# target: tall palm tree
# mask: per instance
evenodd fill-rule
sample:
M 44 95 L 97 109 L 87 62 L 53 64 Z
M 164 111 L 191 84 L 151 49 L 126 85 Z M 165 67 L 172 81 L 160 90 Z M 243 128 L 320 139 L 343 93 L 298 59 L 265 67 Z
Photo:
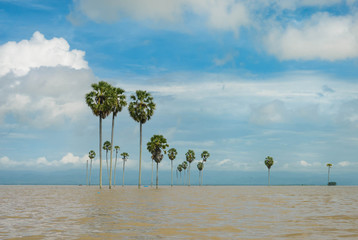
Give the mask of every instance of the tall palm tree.
M 115 160 L 114 173 L 114 177 L 113 186 L 115 186 L 116 178 L 116 171 L 117 159 L 118 153 L 120 149 L 120 147 L 118 146 L 113 147 L 115 148 L 116 153 Z
M 105 141 L 103 145 L 103 150 L 107 151 L 106 152 L 106 158 L 107 172 L 109 178 L 108 160 L 108 151 L 111 151 L 112 150 L 111 145 L 112 144 L 108 141 Z
M 90 187 L 91 184 L 91 174 L 92 164 L 92 160 L 95 158 L 96 154 L 92 149 L 89 153 L 90 163 L 90 169 L 89 178 L 89 182 L 88 183 Z
M 197 167 L 199 171 L 199 184 L 201 187 L 202 183 L 200 180 L 200 178 L 201 180 L 200 175 L 202 175 L 202 171 L 204 167 L 204 166 L 203 162 L 198 162 Z
M 333 165 L 331 163 L 327 163 L 326 165 L 328 168 L 328 185 L 330 181 L 330 170 Z
M 161 135 L 153 135 L 151 138 L 150 142 L 147 143 L 147 147 L 148 151 L 152 154 L 152 159 L 157 163 L 156 182 L 156 189 L 158 189 L 158 181 L 159 163 L 162 161 L 163 157 L 162 151 L 163 151 L 165 155 L 166 153 L 165 149 L 170 146 L 167 144 L 167 140 Z
M 129 156 L 129 154 L 125 152 L 121 153 L 121 154 L 123 162 L 123 167 L 122 182 L 122 187 L 124 187 L 124 179 L 125 167 L 125 163 L 127 160 Z
M 131 95 L 132 102 L 130 103 L 128 108 L 130 115 L 135 121 L 140 123 L 140 135 L 139 168 L 139 175 L 138 188 L 140 188 L 141 184 L 141 169 L 142 147 L 142 124 L 144 124 L 149 120 L 150 120 L 154 113 L 155 107 L 156 106 L 150 93 L 141 90 L 137 90 L 135 95 Z
M 105 119 L 110 113 L 111 108 L 110 105 L 111 105 L 109 101 L 108 102 L 109 94 L 109 90 L 112 86 L 106 82 L 102 81 L 101 81 L 97 84 L 95 83 L 90 86 L 94 89 L 91 92 L 87 93 L 85 97 L 87 105 L 91 108 L 92 112 L 94 115 L 99 117 L 99 146 L 100 166 L 99 183 L 99 187 L 102 188 L 102 148 L 102 119 Z
M 270 185 L 270 169 L 274 163 L 274 161 L 272 157 L 268 156 L 267 156 L 265 160 L 265 165 L 267 166 L 268 170 L 268 185 Z
M 191 161 L 192 163 L 195 159 L 195 152 L 192 150 L 188 150 L 188 152 L 186 154 L 186 161 L 189 162 L 188 176 L 189 182 L 188 181 L 188 186 L 190 186 L 190 171 Z
M 207 160 L 210 156 L 209 152 L 205 150 L 206 151 L 203 151 L 201 155 L 203 166 L 204 169 L 204 162 L 205 164 Z M 201 184 L 203 184 L 203 171 L 201 171 Z
M 88 185 L 88 160 L 87 158 L 86 165 L 86 185 Z
M 177 152 L 175 148 L 172 148 L 168 150 L 168 156 L 171 161 L 171 186 L 173 186 L 173 160 L 176 158 Z
M 113 149 L 113 145 L 114 125 L 114 120 L 118 113 L 122 111 L 123 107 L 127 106 L 126 97 L 123 93 L 124 93 L 124 90 L 120 88 L 115 87 L 111 87 L 110 95 L 111 97 L 111 106 L 112 118 L 111 145 L 111 149 Z M 111 151 L 110 158 L 110 168 L 109 183 L 109 187 L 111 190 L 112 176 L 112 161 L 113 151 Z

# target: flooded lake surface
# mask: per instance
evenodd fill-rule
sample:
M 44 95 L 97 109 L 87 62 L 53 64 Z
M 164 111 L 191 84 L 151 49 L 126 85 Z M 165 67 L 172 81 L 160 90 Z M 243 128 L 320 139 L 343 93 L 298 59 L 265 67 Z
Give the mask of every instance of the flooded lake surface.
M 0 239 L 164 239 L 352 239 L 358 239 L 358 187 L 344 186 L 329 187 L 325 186 L 207 186 L 200 187 L 196 186 L 161 186 L 158 190 L 148 187 L 143 187 L 139 190 L 136 186 L 116 187 L 110 191 L 107 186 L 101 190 L 96 186 L 0 186 Z

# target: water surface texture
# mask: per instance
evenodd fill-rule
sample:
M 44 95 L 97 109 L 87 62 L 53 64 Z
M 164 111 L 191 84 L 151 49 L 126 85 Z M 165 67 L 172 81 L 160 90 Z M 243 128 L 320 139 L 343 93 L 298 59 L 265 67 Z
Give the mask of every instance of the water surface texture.
M 101 190 L 96 186 L 0 186 L 0 239 L 164 239 L 341 239 L 358 239 L 358 187 L 298 186 L 209 186 L 197 187 L 177 186 L 173 187 L 163 186 L 157 190 L 149 187 L 138 190 L 136 186 L 116 187 L 110 191 L 107 186 Z

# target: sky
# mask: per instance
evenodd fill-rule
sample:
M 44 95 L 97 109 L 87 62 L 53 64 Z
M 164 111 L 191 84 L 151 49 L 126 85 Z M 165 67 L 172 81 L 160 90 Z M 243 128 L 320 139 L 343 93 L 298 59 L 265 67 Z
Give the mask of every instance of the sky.
M 162 134 L 179 153 L 173 167 L 185 160 L 185 153 L 192 148 L 197 155 L 190 171 L 197 175 L 196 165 L 202 151 L 207 150 L 211 154 L 203 170 L 209 173 L 206 180 L 213 184 L 227 179 L 225 183 L 240 184 L 261 183 L 246 176 L 261 173 L 262 183 L 266 183 L 267 168 L 264 164 L 265 156 L 272 156 L 275 162 L 271 170 L 273 183 L 280 184 L 300 183 L 325 184 L 327 180 L 327 163 L 332 163 L 332 179 L 338 182 L 343 179 L 346 184 L 358 184 L 358 1 L 354 0 L 163 0 L 102 0 L 61 0 L 0 0 L 0 172 L 18 176 L 23 172 L 47 173 L 76 171 L 83 174 L 90 149 L 98 153 L 98 121 L 85 102 L 85 94 L 91 91 L 91 84 L 102 80 L 125 90 L 128 103 L 136 90 L 147 90 L 153 95 L 156 108 L 153 118 L 143 126 L 143 182 L 149 182 L 151 163 L 146 144 L 154 134 Z M 122 152 L 129 152 L 126 169 L 135 175 L 129 183 L 136 184 L 139 154 L 139 125 L 130 116 L 125 108 L 116 118 L 114 144 L 120 146 Z M 163 182 L 169 182 L 170 161 L 166 156 L 159 168 L 163 175 Z M 104 120 L 103 139 L 110 140 L 111 117 Z M 98 156 L 92 170 L 98 174 Z

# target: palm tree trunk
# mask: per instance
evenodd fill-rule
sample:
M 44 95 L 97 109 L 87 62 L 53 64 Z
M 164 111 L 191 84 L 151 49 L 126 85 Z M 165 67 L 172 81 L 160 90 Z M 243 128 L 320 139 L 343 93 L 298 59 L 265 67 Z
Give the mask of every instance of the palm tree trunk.
M 100 174 L 99 179 L 100 177 L 99 182 L 99 186 L 101 190 L 102 186 L 102 119 L 100 115 L 99 120 L 99 124 L 100 126 L 99 133 L 100 137 L 99 135 L 100 140 L 99 143 L 99 147 L 100 163 L 100 171 L 99 176 Z
M 152 166 L 151 179 L 151 187 L 153 187 L 153 169 L 154 165 L 154 161 L 152 158 Z
M 270 169 L 268 169 L 268 186 L 270 186 Z
M 157 162 L 157 166 L 156 179 L 156 189 L 158 189 L 158 168 L 159 164 Z
M 330 181 L 330 167 L 328 167 L 328 184 Z
M 110 160 L 110 167 L 109 184 L 109 189 L 111 189 L 112 181 L 112 166 L 113 150 L 113 143 L 114 127 L 114 119 L 115 117 L 113 112 L 112 117 L 112 124 L 111 139 Z
M 87 158 L 86 167 L 86 185 L 88 185 L 88 160 Z
M 122 187 L 124 187 L 124 181 L 125 167 L 125 160 L 123 160 L 123 168 L 122 181 Z
M 140 123 L 140 148 L 139 163 L 139 176 L 138 189 L 140 189 L 141 185 L 141 166 L 142 150 L 142 123 Z
M 203 169 L 201 172 L 201 185 L 203 185 Z
M 189 163 L 188 176 L 188 186 L 190 186 L 190 169 L 191 163 Z
M 89 187 L 91 184 L 91 174 L 92 164 L 92 160 L 91 158 L 90 167 L 89 180 Z
M 109 177 L 109 173 L 108 164 L 108 150 L 106 150 L 106 159 L 107 173 L 108 178 Z
M 173 160 L 171 160 L 171 187 L 173 187 Z
M 114 173 L 113 186 L 115 186 L 116 178 L 116 172 L 117 158 L 117 150 L 116 152 L 116 156 L 114 169 Z

